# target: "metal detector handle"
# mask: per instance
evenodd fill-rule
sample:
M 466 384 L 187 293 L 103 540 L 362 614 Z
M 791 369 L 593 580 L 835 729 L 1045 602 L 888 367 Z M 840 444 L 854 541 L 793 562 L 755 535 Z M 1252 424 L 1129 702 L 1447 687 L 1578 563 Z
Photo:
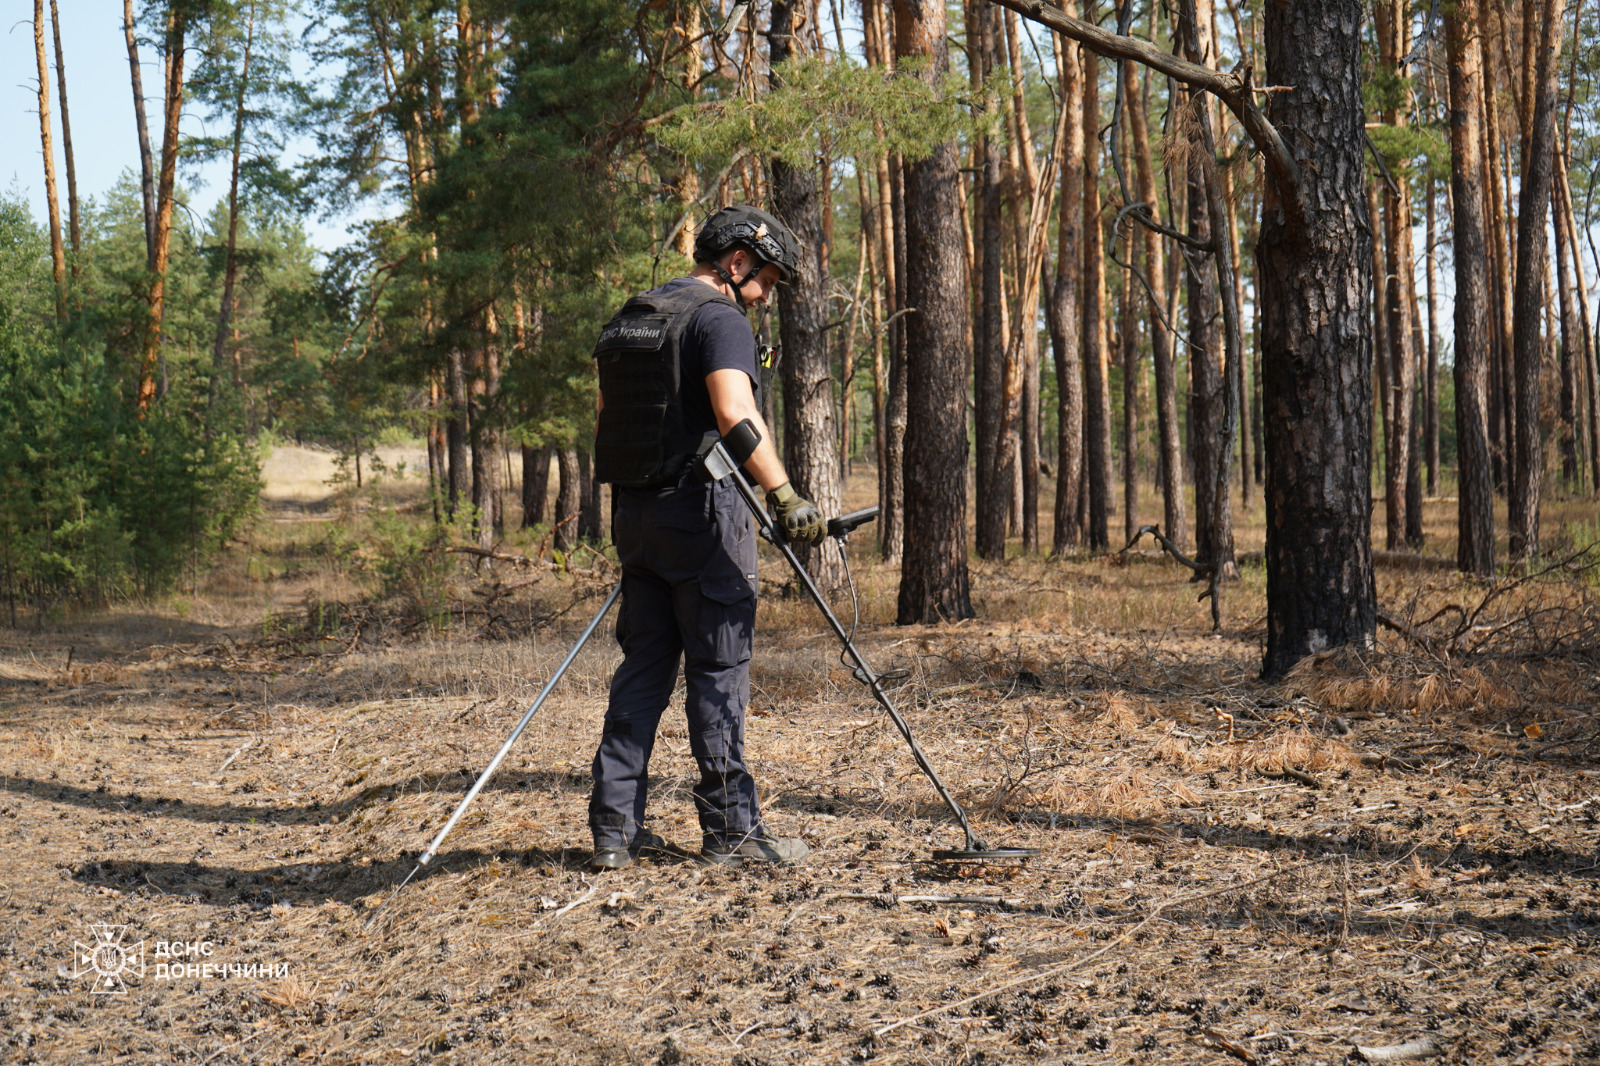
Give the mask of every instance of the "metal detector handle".
M 836 538 L 845 538 L 860 526 L 878 518 L 881 510 L 877 504 L 869 507 L 829 519 L 827 525 L 827 535 Z

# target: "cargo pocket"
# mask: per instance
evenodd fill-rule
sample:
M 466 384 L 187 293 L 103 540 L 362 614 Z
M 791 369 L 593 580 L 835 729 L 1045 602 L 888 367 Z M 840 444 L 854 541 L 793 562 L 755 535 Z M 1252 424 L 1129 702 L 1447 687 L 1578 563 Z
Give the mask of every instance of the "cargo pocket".
M 756 603 L 753 583 L 739 570 L 717 566 L 717 572 L 704 574 L 699 584 L 698 624 L 693 642 L 697 647 L 685 649 L 696 658 L 720 666 L 734 666 L 748 661 L 751 656 Z

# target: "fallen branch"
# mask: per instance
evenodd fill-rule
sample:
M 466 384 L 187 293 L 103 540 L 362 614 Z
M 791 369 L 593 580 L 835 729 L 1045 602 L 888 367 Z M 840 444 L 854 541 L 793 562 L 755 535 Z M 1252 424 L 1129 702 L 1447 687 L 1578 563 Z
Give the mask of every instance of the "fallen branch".
M 934 894 L 912 894 L 896 896 L 885 893 L 842 892 L 834 894 L 834 898 L 874 901 L 886 906 L 920 903 L 958 904 L 1017 908 L 1026 905 L 1026 900 L 1014 897 Z
M 259 741 L 259 735 L 247 741 L 236 749 L 225 761 L 218 769 L 217 774 L 219 778 L 240 755 Z
M 1258 769 L 1257 772 L 1262 776 L 1274 779 L 1286 779 L 1293 780 L 1313 789 L 1320 789 L 1324 787 L 1317 777 L 1298 769 L 1291 767 L 1283 767 L 1280 772 L 1267 769 Z
M 1213 1028 L 1209 1028 L 1202 1030 L 1201 1036 L 1213 1046 L 1230 1054 L 1249 1064 L 1253 1064 L 1256 1060 L 1254 1053 Z
M 1125 547 L 1115 554 L 1122 557 L 1147 533 L 1153 536 L 1169 556 L 1192 571 L 1197 578 L 1204 577 L 1208 586 L 1197 598 L 1197 602 L 1211 598 L 1212 633 L 1221 632 L 1220 601 L 1217 593 L 1221 575 L 1219 568 L 1214 564 L 1202 564 L 1188 557 L 1154 525 L 1145 525 L 1138 529 Z

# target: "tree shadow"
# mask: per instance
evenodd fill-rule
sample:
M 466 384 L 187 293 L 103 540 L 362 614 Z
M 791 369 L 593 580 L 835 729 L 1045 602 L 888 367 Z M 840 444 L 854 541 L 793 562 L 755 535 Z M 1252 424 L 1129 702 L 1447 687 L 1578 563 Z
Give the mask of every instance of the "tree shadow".
M 166 797 L 146 797 L 136 792 L 120 793 L 16 776 L 0 777 L 0 789 L 48 802 L 65 803 L 91 810 L 183 819 L 203 823 L 237 823 L 320 824 L 336 817 L 342 819 L 362 808 L 410 794 L 422 794 L 458 800 L 477 778 L 475 772 L 454 772 L 415 775 L 402 781 L 373 785 L 331 803 L 314 802 L 300 805 L 213 804 Z M 485 786 L 485 791 L 512 792 L 558 792 L 587 795 L 592 785 L 589 775 L 552 771 L 502 771 Z

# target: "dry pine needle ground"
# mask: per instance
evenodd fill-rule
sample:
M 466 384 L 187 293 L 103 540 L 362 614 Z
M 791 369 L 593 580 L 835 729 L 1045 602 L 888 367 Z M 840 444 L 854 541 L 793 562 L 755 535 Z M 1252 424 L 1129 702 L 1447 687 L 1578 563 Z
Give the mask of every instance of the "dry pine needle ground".
M 602 876 L 585 873 L 587 771 L 616 651 L 608 638 L 590 646 L 433 864 L 394 900 L 397 885 L 598 605 L 605 584 L 554 575 L 506 597 L 502 623 L 405 630 L 380 608 L 326 607 L 356 601 L 341 576 L 285 550 L 284 531 L 186 605 L 0 635 L 0 818 L 12 847 L 0 887 L 0 1059 L 16 1062 L 814 1063 L 1143 1062 L 1341 1063 L 1355 1049 L 1427 1040 L 1443 1063 L 1583 1062 L 1600 1057 L 1600 791 L 1597 787 L 1594 658 L 1500 652 L 1461 661 L 1388 636 L 1376 654 L 1310 661 L 1280 686 L 1257 683 L 1259 572 L 1226 591 L 1236 629 L 1214 638 L 1180 573 L 1157 558 L 1004 564 L 975 575 L 989 621 L 913 630 L 885 626 L 893 579 L 859 560 L 869 658 L 910 672 L 894 693 L 926 751 L 989 841 L 1042 849 L 1026 865 L 948 866 L 927 859 L 960 839 L 890 724 L 837 660 L 838 648 L 806 605 L 765 597 L 749 741 L 772 825 L 815 849 L 800 868 L 724 870 L 665 860 Z M 670 713 L 657 747 L 651 802 L 655 831 L 693 849 L 692 769 L 681 719 Z M 103 994 L 75 951 L 100 925 L 144 949 L 142 975 L 124 955 L 121 994 Z M 157 976 L 157 941 L 202 946 L 214 971 Z M 245 591 L 266 584 L 273 599 L 266 627 Z M 1472 602 L 1483 590 L 1441 586 L 1422 595 Z M 1568 609 L 1585 610 L 1583 586 L 1569 587 Z

